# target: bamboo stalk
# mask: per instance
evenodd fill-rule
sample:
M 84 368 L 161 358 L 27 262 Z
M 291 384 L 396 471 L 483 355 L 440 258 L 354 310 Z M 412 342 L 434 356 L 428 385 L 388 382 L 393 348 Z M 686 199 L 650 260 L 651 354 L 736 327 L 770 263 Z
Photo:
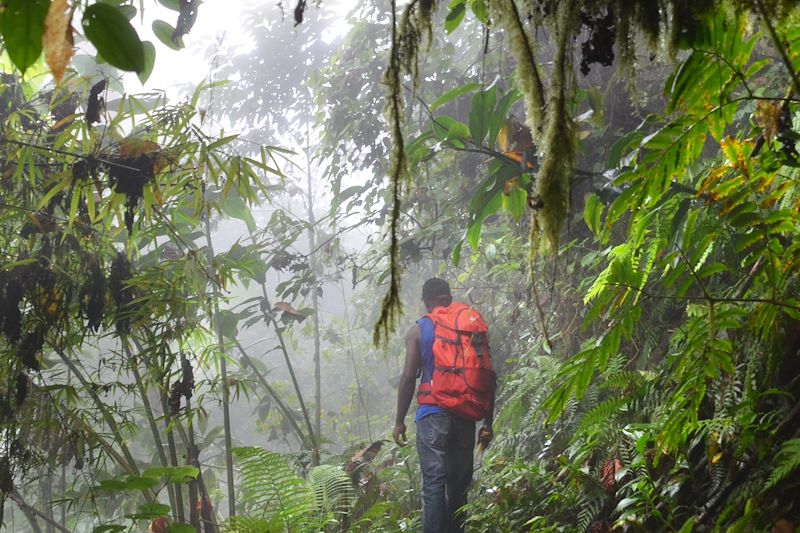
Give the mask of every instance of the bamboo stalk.
M 140 475 L 136 462 L 127 446 L 120 430 L 115 420 L 88 381 L 71 359 L 60 349 L 56 349 L 56 352 L 63 361 L 78 380 L 89 395 L 97 408 L 101 413 L 106 423 L 111 430 L 128 464 L 130 470 L 133 475 Z
M 313 184 L 311 168 L 311 154 L 309 121 L 306 121 L 306 147 L 305 151 L 306 161 L 307 195 L 307 204 L 309 252 L 309 267 L 313 275 L 314 285 L 311 292 L 312 296 L 314 343 L 314 352 L 313 356 L 314 364 L 315 399 L 316 408 L 315 413 L 315 433 L 321 436 L 321 412 L 322 406 L 321 383 L 320 326 L 319 311 L 319 300 L 316 286 L 317 282 L 316 239 L 316 222 L 314 212 Z M 312 453 L 312 464 L 317 465 L 319 460 L 318 453 Z
M 224 341 L 221 327 L 219 307 L 219 290 L 216 281 L 216 275 L 213 267 L 214 253 L 210 227 L 210 210 L 207 208 L 205 216 L 205 231 L 207 250 L 209 277 L 211 278 L 213 305 L 213 321 L 220 353 L 220 369 L 223 391 L 222 405 L 223 409 L 223 422 L 225 446 L 225 458 L 227 478 L 227 489 L 229 517 L 235 516 L 235 494 L 232 449 L 232 438 L 230 416 L 230 391 L 227 376 L 226 362 L 223 349 Z
M 293 416 L 291 410 L 273 388 L 269 384 L 263 375 L 250 360 L 244 348 L 238 340 L 236 340 L 236 345 L 243 357 L 244 362 L 248 365 L 255 374 L 259 382 L 275 401 L 283 413 L 284 417 L 290 422 L 302 445 L 309 445 L 307 438 L 303 433 Z
M 130 349 L 126 346 L 125 351 L 128 358 L 131 362 L 131 370 L 141 397 L 149 427 L 152 434 L 161 466 L 165 467 L 169 466 L 168 460 L 162 443 L 155 416 L 151 407 L 141 375 L 138 370 L 137 359 L 131 354 Z M 167 486 L 170 505 L 174 512 L 177 512 L 177 502 L 174 488 L 171 484 Z

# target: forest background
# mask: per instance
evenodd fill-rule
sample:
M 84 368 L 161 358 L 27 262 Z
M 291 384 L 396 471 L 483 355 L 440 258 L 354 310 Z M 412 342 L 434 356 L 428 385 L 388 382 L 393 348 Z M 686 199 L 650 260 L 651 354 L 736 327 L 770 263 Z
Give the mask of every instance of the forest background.
M 495 443 L 476 457 L 476 478 L 467 512 L 474 531 L 795 531 L 800 523 L 800 428 L 797 103 L 800 92 L 800 15 L 793 1 L 534 2 L 453 0 L 447 6 L 425 1 L 344 6 L 248 4 L 238 29 L 245 42 L 191 45 L 192 27 L 206 5 L 190 0 L 128 1 L 4 0 L 0 17 L 2 68 L 0 339 L 0 482 L 4 525 L 14 531 L 412 531 L 419 528 L 419 475 L 413 450 L 388 444 L 404 327 L 420 313 L 419 284 L 433 274 L 450 280 L 458 298 L 477 306 L 490 322 L 493 362 L 500 377 Z M 147 85 L 155 63 L 187 44 L 207 57 L 207 79 L 174 95 Z

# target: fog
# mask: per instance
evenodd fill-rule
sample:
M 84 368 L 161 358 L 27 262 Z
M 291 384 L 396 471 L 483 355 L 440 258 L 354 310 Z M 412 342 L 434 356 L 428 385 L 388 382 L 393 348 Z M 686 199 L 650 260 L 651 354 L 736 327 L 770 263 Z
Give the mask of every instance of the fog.
M 284 454 L 299 472 L 320 461 L 344 464 L 373 443 L 389 440 L 394 421 L 397 378 L 403 366 L 405 330 L 424 312 L 419 297 L 423 279 L 443 272 L 448 250 L 432 248 L 428 257 L 419 257 L 417 244 L 399 235 L 415 260 L 404 263 L 402 301 L 406 310 L 393 337 L 381 348 L 373 344 L 373 331 L 388 284 L 387 181 L 389 142 L 383 115 L 384 89 L 381 80 L 387 53 L 386 6 L 362 6 L 349 1 L 307 6 L 302 24 L 294 25 L 292 7 L 263 2 L 209 0 L 200 5 L 197 21 L 180 50 L 170 50 L 150 29 L 157 20 L 174 21 L 175 12 L 155 2 L 132 19 L 142 38 L 156 43 L 155 68 L 146 82 L 95 61 L 93 47 L 79 39 L 69 87 L 94 87 L 107 82 L 96 150 L 117 150 L 118 137 L 144 135 L 160 122 L 145 126 L 135 120 L 112 125 L 115 116 L 134 108 L 127 94 L 142 95 L 144 122 L 160 105 L 183 105 L 197 97 L 197 114 L 186 131 L 188 141 L 223 146 L 221 159 L 199 160 L 193 172 L 202 176 L 215 168 L 233 183 L 245 173 L 230 173 L 225 165 L 236 158 L 253 166 L 242 185 L 203 185 L 201 200 L 212 207 L 195 212 L 196 221 L 182 229 L 180 216 L 164 211 L 165 225 L 138 245 L 126 244 L 121 221 L 110 223 L 112 250 L 127 256 L 132 270 L 143 277 L 130 283 L 137 304 L 157 293 L 144 274 L 174 262 L 185 265 L 170 271 L 176 286 L 195 275 L 203 283 L 134 324 L 122 337 L 107 320 L 96 334 L 84 331 L 73 352 L 43 352 L 44 369 L 30 381 L 40 401 L 75 410 L 55 428 L 6 435 L 9 443 L 30 438 L 45 446 L 29 472 L 35 475 L 6 501 L 6 525 L 13 531 L 34 531 L 29 522 L 42 519 L 49 529 L 87 532 L 106 524 L 147 519 L 124 479 L 136 486 L 138 474 L 154 466 L 196 465 L 202 481 L 198 502 L 208 497 L 218 521 L 228 518 L 226 463 L 226 425 L 230 427 L 231 448 L 254 446 Z M 185 497 L 172 487 L 149 499 L 152 504 L 172 504 Z M 129 231 L 146 221 L 143 208 L 124 221 Z M 56 90 L 44 72 L 34 79 L 37 90 Z M 136 328 L 151 319 L 155 325 L 147 338 L 136 336 Z M 190 332 L 184 337 L 168 338 L 174 325 Z M 153 369 L 147 361 L 158 359 L 166 366 Z M 109 200 L 111 192 L 99 192 L 96 201 Z M 187 364 L 194 376 L 190 387 L 185 375 Z M 169 277 L 158 288 L 169 290 Z M 96 138 L 81 132 L 88 143 Z

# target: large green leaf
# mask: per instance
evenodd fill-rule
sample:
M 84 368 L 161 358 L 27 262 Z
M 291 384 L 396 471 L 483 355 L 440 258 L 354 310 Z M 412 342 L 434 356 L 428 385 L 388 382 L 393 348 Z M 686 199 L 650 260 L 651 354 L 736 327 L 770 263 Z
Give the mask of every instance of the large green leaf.
M 502 192 L 498 192 L 487 201 L 480 213 L 474 220 L 467 229 L 466 238 L 473 250 L 477 250 L 483 223 L 488 217 L 496 213 L 500 208 L 502 204 Z
M 473 95 L 472 102 L 472 106 L 469 117 L 469 128 L 473 142 L 479 146 L 483 144 L 484 139 L 489 131 L 495 109 L 497 87 L 494 85 L 489 88 Z
M 463 19 L 466 12 L 466 0 L 452 0 L 449 5 L 449 11 L 446 17 L 444 26 L 446 34 L 452 33 L 460 24 Z
M 136 31 L 121 10 L 108 4 L 96 3 L 88 7 L 84 13 L 83 20 L 83 27 L 87 38 L 97 49 L 99 54 L 111 65 L 126 71 L 144 72 L 146 65 L 144 46 Z
M 251 211 L 240 195 L 233 192 L 226 196 L 220 205 L 221 210 L 227 215 L 233 218 L 243 221 L 251 232 L 256 231 L 256 223 Z
M 486 144 L 488 147 L 493 148 L 496 142 L 499 133 L 505 122 L 511 106 L 521 98 L 521 94 L 517 89 L 513 89 L 502 96 L 490 118 L 489 135 Z
M 462 86 L 457 87 L 446 92 L 432 103 L 430 107 L 431 111 L 451 101 L 456 99 L 465 94 L 476 91 L 482 87 L 479 83 L 468 83 Z
M 145 61 L 143 70 L 137 74 L 141 83 L 144 85 L 152 73 L 155 61 L 156 54 L 156 50 L 152 42 L 148 41 L 143 41 L 143 47 L 144 59 Z
M 16 67 L 24 73 L 39 57 L 42 51 L 42 38 L 45 27 L 45 22 L 50 2 L 49 0 L 6 0 L 3 14 L 1 27 L 4 44 L 9 56 Z

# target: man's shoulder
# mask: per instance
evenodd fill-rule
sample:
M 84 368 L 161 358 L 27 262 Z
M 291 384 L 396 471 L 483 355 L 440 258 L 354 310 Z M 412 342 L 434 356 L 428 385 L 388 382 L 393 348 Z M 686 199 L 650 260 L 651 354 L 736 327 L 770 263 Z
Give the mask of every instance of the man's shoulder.
M 406 339 L 418 339 L 420 335 L 420 328 L 418 324 L 419 323 L 414 323 L 408 330 L 406 334 Z

